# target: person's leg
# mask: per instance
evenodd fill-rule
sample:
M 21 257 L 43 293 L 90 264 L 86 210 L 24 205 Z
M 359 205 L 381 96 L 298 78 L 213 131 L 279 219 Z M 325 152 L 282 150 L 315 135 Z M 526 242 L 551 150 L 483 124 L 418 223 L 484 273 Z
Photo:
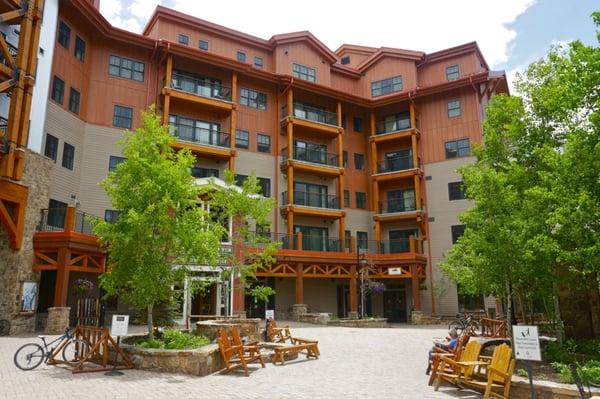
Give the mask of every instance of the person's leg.
M 433 358 L 433 350 L 430 350 L 428 354 L 428 363 L 426 371 L 426 375 L 430 375 L 429 374 L 431 370 Z

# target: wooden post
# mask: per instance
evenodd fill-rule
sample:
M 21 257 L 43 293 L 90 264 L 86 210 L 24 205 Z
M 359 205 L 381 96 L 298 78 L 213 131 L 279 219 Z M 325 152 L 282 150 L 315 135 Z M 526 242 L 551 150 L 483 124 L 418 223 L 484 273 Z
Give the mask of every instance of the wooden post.
M 65 216 L 64 227 L 64 231 L 72 231 L 75 229 L 76 213 L 76 208 L 72 206 L 68 206 L 66 209 Z
M 378 221 L 375 221 L 375 238 L 378 244 L 380 243 L 381 239 L 381 234 L 380 221 L 376 220 Z
M 164 98 L 163 113 L 163 124 L 167 125 L 169 121 L 170 99 L 170 95 L 172 75 L 172 55 L 167 56 L 165 79 L 165 83 L 166 89 Z
M 356 238 L 353 236 L 351 236 L 350 239 L 350 247 L 349 252 L 352 253 L 356 253 Z
M 63 307 L 67 305 L 68 292 L 69 276 L 69 272 L 68 265 L 70 258 L 70 252 L 68 248 L 60 248 L 58 251 L 58 255 L 57 260 L 58 266 L 55 286 L 54 299 L 54 307 Z
M 287 170 L 287 204 L 289 205 L 293 205 L 294 203 L 294 171 L 293 167 L 291 163 L 288 163 Z
M 345 244 L 345 218 L 342 216 L 339 220 L 339 236 L 341 249 L 341 252 L 344 252 Z
M 420 296 L 419 283 L 418 268 L 416 264 L 412 264 L 410 267 L 411 275 L 411 283 L 413 302 L 413 310 L 418 311 L 422 310 L 421 309 Z
M 349 289 L 349 293 L 350 311 L 357 314 L 358 310 L 357 291 L 357 268 L 355 264 L 350 267 L 350 274 Z
M 380 206 L 379 201 L 380 203 L 379 194 L 379 186 L 377 180 L 373 180 L 373 193 L 372 198 L 373 196 L 373 201 L 372 208 L 373 206 L 373 211 L 377 214 L 381 213 Z
M 336 107 L 337 119 L 337 123 L 338 127 L 342 127 L 342 108 L 341 101 L 337 101 Z
M 302 264 L 297 264 L 296 267 L 296 276 L 295 299 L 295 304 L 304 304 L 303 279 L 303 268 Z
M 289 210 L 287 214 L 287 233 L 290 240 L 293 240 L 294 228 L 294 218 L 293 211 Z
M 230 148 L 235 150 L 235 134 L 237 126 L 237 108 L 234 104 L 237 104 L 237 73 L 233 71 L 232 76 L 232 89 L 231 96 L 234 107 L 232 108 L 230 120 Z M 230 168 L 232 171 L 234 170 Z
M 411 253 L 415 253 L 415 237 L 412 235 L 410 235 L 409 238 L 409 252 Z
M 421 210 L 422 205 L 421 194 L 421 182 L 420 175 L 415 173 L 414 178 L 415 196 L 415 200 L 416 210 Z
M 413 168 L 418 168 L 420 167 L 419 162 L 418 152 L 417 137 L 416 132 L 413 132 L 411 136 L 412 148 Z
M 301 250 L 303 249 L 303 234 L 300 230 L 297 234 L 296 232 L 296 248 L 294 249 Z
M 340 132 L 337 137 L 337 143 L 338 161 L 338 165 L 339 167 L 343 167 L 344 166 L 343 161 L 343 136 Z
M 416 128 L 416 114 L 415 105 L 413 101 L 411 100 L 409 103 L 410 123 L 412 129 Z
M 371 136 L 375 136 L 377 132 L 376 131 L 376 116 L 374 111 L 371 111 L 370 116 L 370 130 Z
M 286 104 L 288 115 L 286 116 L 292 117 L 294 116 L 293 107 L 293 91 L 291 87 L 288 90 L 287 95 Z

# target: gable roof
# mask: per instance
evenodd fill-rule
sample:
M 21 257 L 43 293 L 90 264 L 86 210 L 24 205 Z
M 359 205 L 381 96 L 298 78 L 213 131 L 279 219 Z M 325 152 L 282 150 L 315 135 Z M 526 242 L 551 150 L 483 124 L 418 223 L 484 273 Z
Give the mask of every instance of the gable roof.
M 381 47 L 368 58 L 364 60 L 356 67 L 359 71 L 363 72 L 372 66 L 376 63 L 383 58 L 388 58 L 388 57 L 414 61 L 422 61 L 425 53 L 418 51 L 407 50 L 384 47 Z
M 269 44 L 276 46 L 282 44 L 300 42 L 307 42 L 324 56 L 328 60 L 330 64 L 335 63 L 338 59 L 335 53 L 333 52 L 310 32 L 308 31 L 301 31 L 295 32 L 273 35 L 269 41 Z
M 439 51 L 427 54 L 425 56 L 422 63 L 420 65 L 430 62 L 438 61 L 449 58 L 454 57 L 461 54 L 467 54 L 465 53 L 475 52 L 485 69 L 490 70 L 490 69 L 478 46 L 477 42 L 473 41 L 468 43 L 449 48 L 444 49 Z

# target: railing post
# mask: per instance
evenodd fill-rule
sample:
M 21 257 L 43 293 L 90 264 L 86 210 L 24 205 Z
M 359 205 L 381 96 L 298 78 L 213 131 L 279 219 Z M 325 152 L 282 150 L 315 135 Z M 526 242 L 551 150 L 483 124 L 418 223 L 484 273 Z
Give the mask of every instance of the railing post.
M 75 229 L 76 215 L 76 208 L 72 206 L 68 206 L 66 209 L 64 227 L 64 231 L 72 231 Z
M 298 232 L 296 235 L 296 249 L 298 250 L 302 250 L 303 248 L 303 236 L 302 232 Z
M 409 252 L 411 253 L 415 253 L 415 237 L 412 235 L 410 235 L 409 238 Z
M 350 239 L 350 247 L 349 252 L 352 253 L 356 253 L 356 238 L 353 236 L 351 236 Z

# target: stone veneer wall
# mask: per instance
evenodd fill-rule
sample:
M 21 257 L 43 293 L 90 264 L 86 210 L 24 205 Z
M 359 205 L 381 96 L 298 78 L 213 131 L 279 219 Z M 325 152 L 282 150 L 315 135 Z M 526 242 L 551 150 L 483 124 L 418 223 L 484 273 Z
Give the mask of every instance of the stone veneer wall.
M 22 286 L 24 281 L 35 281 L 39 283 L 40 273 L 32 270 L 33 254 L 33 236 L 40 217 L 40 210 L 48 207 L 48 192 L 50 181 L 50 173 L 53 163 L 49 158 L 30 150 L 26 150 L 22 184 L 29 187 L 29 191 L 23 240 L 21 250 L 15 251 L 9 247 L 7 233 L 4 228 L 0 226 L 0 319 L 5 318 L 11 322 L 11 334 L 33 331 L 35 327 L 35 315 L 19 315 Z

